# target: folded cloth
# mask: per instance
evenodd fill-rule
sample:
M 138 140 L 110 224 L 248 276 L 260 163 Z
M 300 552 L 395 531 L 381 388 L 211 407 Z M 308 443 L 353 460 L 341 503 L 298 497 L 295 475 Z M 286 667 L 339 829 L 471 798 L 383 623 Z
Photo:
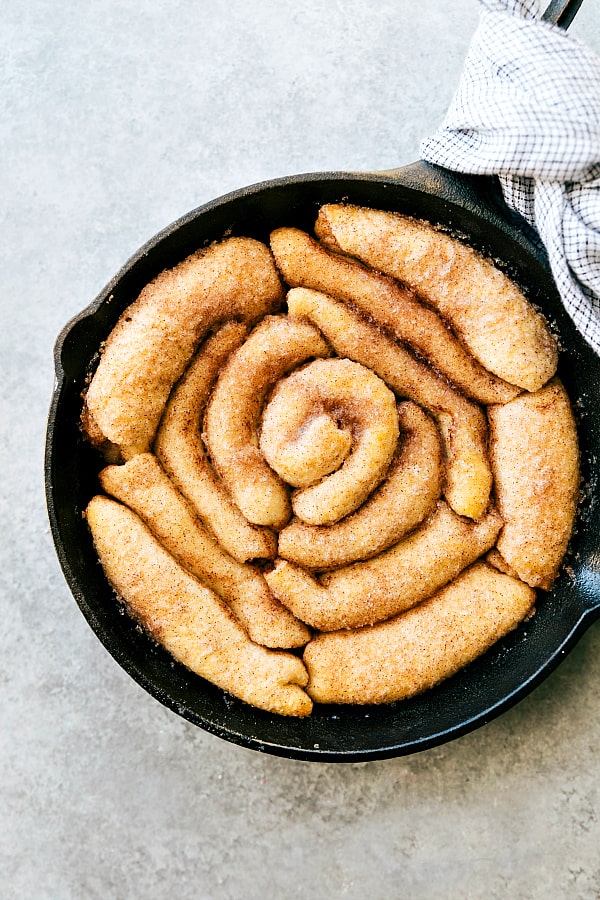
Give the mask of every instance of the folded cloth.
M 459 87 L 440 129 L 420 144 L 423 159 L 455 171 L 476 174 L 498 174 L 507 206 L 518 212 L 542 239 L 561 298 L 574 323 L 595 351 L 600 354 L 600 60 L 587 46 L 559 28 L 540 20 L 537 0 L 480 0 L 483 11 L 469 50 Z

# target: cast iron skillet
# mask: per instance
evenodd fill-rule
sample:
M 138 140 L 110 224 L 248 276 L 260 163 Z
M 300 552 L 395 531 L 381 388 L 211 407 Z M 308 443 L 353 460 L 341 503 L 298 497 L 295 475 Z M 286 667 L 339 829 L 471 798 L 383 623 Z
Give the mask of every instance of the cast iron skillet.
M 52 533 L 64 575 L 84 616 L 111 655 L 149 693 L 189 721 L 231 742 L 284 757 L 321 761 L 353 761 L 400 756 L 438 745 L 479 727 L 516 703 L 552 672 L 600 613 L 600 496 L 596 462 L 600 457 L 600 417 L 596 398 L 600 389 L 600 360 L 582 339 L 563 309 L 544 259 L 503 205 L 492 180 L 467 178 L 421 162 L 398 170 L 375 174 L 329 173 L 294 176 L 241 189 L 190 212 L 150 240 L 124 266 L 91 305 L 66 325 L 55 345 L 56 383 L 48 421 L 45 463 L 46 494 Z M 81 396 L 102 344 L 123 310 L 159 272 L 178 263 L 192 251 L 229 233 L 267 240 L 270 230 L 283 225 L 311 230 L 320 204 L 342 201 L 410 214 L 447 228 L 490 257 L 521 285 L 529 299 L 543 310 L 561 341 L 559 372 L 572 399 L 578 420 L 583 488 L 575 531 L 562 573 L 550 594 L 541 596 L 535 616 L 454 677 L 416 698 L 381 707 L 316 706 L 309 719 L 284 718 L 251 708 L 186 670 L 137 628 L 117 603 L 99 565 L 82 512 L 98 489 L 97 474 L 103 463 L 98 454 L 84 441 L 80 432 Z
M 188 720 L 235 743 L 289 757 L 327 761 L 352 761 L 405 754 L 447 741 L 485 723 L 518 701 L 554 669 L 600 612 L 600 499 L 595 462 L 600 456 L 600 419 L 596 399 L 600 386 L 600 360 L 578 334 L 560 303 L 550 273 L 524 235 L 502 212 L 487 182 L 465 179 L 422 163 L 392 173 L 364 174 L 335 173 L 304 175 L 261 184 L 237 191 L 193 211 L 154 237 L 127 263 L 92 304 L 64 328 L 55 347 L 57 381 L 49 417 L 45 474 L 50 523 L 60 561 L 72 592 L 89 623 L 112 656 L 147 691 Z M 266 240 L 272 228 L 288 224 L 310 230 L 321 203 L 344 201 L 412 214 L 448 228 L 491 257 L 523 287 L 529 299 L 545 312 L 562 345 L 559 372 L 573 401 L 578 418 L 585 490 L 566 567 L 551 593 L 541 599 L 535 616 L 455 677 L 417 698 L 384 707 L 316 707 L 310 719 L 294 720 L 264 713 L 228 696 L 185 669 L 137 629 L 120 610 L 99 565 L 81 512 L 98 488 L 96 476 L 103 461 L 82 438 L 79 427 L 82 393 L 100 346 L 121 313 L 149 280 L 199 247 L 230 232 Z

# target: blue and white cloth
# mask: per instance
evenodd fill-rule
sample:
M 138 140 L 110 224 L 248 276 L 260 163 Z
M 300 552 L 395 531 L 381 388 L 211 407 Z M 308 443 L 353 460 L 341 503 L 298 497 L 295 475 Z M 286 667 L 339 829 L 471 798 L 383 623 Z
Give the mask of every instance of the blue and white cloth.
M 544 244 L 560 295 L 574 323 L 596 352 L 600 354 L 600 60 L 587 46 L 559 28 L 541 21 L 537 0 L 480 0 L 482 11 L 479 27 L 474 35 L 457 92 L 440 129 L 421 143 L 423 159 L 455 171 L 476 174 L 498 174 L 507 206 L 518 211 L 537 232 Z

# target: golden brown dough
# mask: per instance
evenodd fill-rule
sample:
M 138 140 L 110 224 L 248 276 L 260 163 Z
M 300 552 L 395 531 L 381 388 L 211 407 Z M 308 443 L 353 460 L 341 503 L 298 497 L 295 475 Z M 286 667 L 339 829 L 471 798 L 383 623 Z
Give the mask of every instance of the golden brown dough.
M 393 279 L 367 268 L 359 262 L 329 251 L 304 232 L 294 228 L 280 228 L 271 233 L 271 249 L 285 281 L 292 287 L 303 287 L 320 291 L 342 301 L 354 304 L 359 310 L 390 331 L 398 339 L 407 343 L 429 360 L 436 369 L 444 374 L 470 397 L 484 404 L 505 402 L 520 393 L 518 388 L 503 381 L 484 369 L 462 346 L 436 313 L 420 302 L 413 293 Z
M 286 648 L 303 646 L 310 637 L 310 631 L 273 597 L 262 574 L 253 566 L 241 564 L 223 550 L 204 527 L 172 483 L 153 454 L 138 454 L 123 465 L 110 466 L 101 471 L 99 476 L 100 484 L 106 492 L 133 510 L 144 522 L 164 547 L 182 565 L 225 600 L 240 623 L 254 642 L 273 648 Z
M 325 294 L 302 288 L 294 288 L 287 295 L 288 308 L 291 315 L 306 317 L 317 326 L 340 356 L 355 360 L 373 371 L 400 396 L 410 399 L 431 412 L 440 427 L 447 459 L 444 494 L 449 504 L 457 514 L 478 520 L 487 508 L 492 482 L 492 475 L 487 453 L 487 423 L 482 411 L 455 390 L 440 376 L 356 312 Z
M 491 512 L 476 524 L 457 516 L 441 501 L 434 514 L 414 532 L 374 559 L 354 563 L 323 575 L 319 580 L 304 570 L 284 560 L 276 560 L 274 569 L 265 576 L 274 595 L 304 622 L 322 631 L 331 631 L 343 628 L 354 628 L 379 622 L 413 606 L 430 596 L 493 546 L 502 524 L 497 513 Z
M 318 635 L 305 647 L 304 658 L 310 676 L 308 691 L 314 701 L 322 703 L 388 703 L 409 697 L 428 689 L 452 675 L 479 656 L 519 624 L 532 610 L 536 593 L 524 584 L 482 563 L 476 563 L 429 600 L 391 620 L 369 628 Z
M 431 227 L 428 223 L 393 213 L 342 204 L 331 204 L 321 208 L 314 230 L 326 246 L 353 255 L 377 269 L 400 280 L 414 290 L 438 311 L 482 365 L 503 380 L 531 391 L 537 390 L 550 379 L 556 370 L 557 347 L 544 319 L 527 301 L 517 286 L 506 276 L 470 247 Z
M 280 381 L 264 411 L 260 447 L 275 470 L 285 477 L 293 466 L 296 445 L 300 443 L 300 462 L 304 464 L 306 455 L 303 433 L 312 422 L 324 423 L 319 429 L 326 440 L 315 441 L 314 428 L 310 433 L 312 443 L 324 451 L 323 459 L 316 460 L 317 476 L 309 475 L 304 486 L 295 492 L 292 499 L 293 511 L 303 521 L 312 525 L 330 525 L 355 511 L 383 478 L 395 453 L 399 433 L 395 398 L 384 382 L 368 369 L 348 359 L 319 359 Z M 349 433 L 352 439 L 351 448 L 335 472 L 325 474 L 331 468 L 327 445 L 331 438 L 331 429 L 325 430 L 328 423 L 344 435 Z M 337 463 L 338 455 L 336 447 L 333 461 Z M 284 471 L 280 466 L 283 457 Z
M 279 533 L 278 555 L 305 568 L 320 570 L 334 568 L 374 556 L 394 543 L 418 525 L 431 511 L 440 494 L 442 485 L 442 463 L 440 442 L 435 424 L 415 403 L 403 402 L 398 405 L 399 424 L 402 432 L 401 447 L 385 480 L 359 510 L 337 523 L 327 527 L 311 526 L 295 519 Z
M 260 431 L 259 446 L 267 461 L 286 483 L 292 486 L 302 488 L 315 484 L 341 466 L 352 449 L 353 438 L 351 428 L 344 426 L 328 413 L 322 404 L 317 404 L 296 382 L 286 379 L 278 383 L 263 412 Z
M 519 579 L 518 573 L 510 566 L 507 563 L 496 548 L 494 548 L 488 552 L 485 557 L 486 562 L 503 573 L 511 576 L 514 578 Z
M 220 598 L 176 562 L 132 511 L 107 497 L 97 496 L 88 505 L 86 515 L 97 552 L 108 580 L 135 619 L 177 660 L 189 669 L 237 697 L 259 708 L 283 715 L 305 716 L 311 712 L 312 703 L 303 688 L 307 682 L 307 673 L 300 659 L 289 653 L 269 650 L 252 642 Z
M 91 440 L 97 440 L 100 433 L 125 459 L 149 450 L 171 389 L 186 368 L 199 342 L 214 324 L 231 319 L 239 319 L 251 323 L 278 308 L 282 299 L 282 287 L 269 249 L 259 242 L 248 238 L 231 238 L 193 254 L 173 269 L 164 271 L 145 287 L 136 301 L 125 310 L 108 338 L 98 366 L 87 392 L 83 420 Z
M 552 586 L 566 550 L 573 525 L 579 494 L 579 460 L 576 427 L 568 397 L 560 380 L 556 378 L 541 390 L 515 399 L 507 407 L 493 406 L 488 410 L 492 436 L 491 451 L 498 504 L 505 522 L 497 546 L 499 553 L 527 584 L 547 590 Z
M 268 391 L 283 375 L 309 358 L 329 356 L 330 350 L 319 332 L 308 323 L 281 317 L 266 317 L 230 359 L 219 377 L 208 406 L 205 421 L 205 440 L 213 462 L 234 501 L 245 517 L 254 524 L 280 528 L 288 521 L 291 511 L 288 489 L 281 479 L 268 465 L 258 447 L 257 432 L 261 410 Z
M 183 377 L 171 394 L 157 433 L 154 449 L 168 475 L 224 549 L 238 561 L 244 562 L 250 559 L 273 558 L 276 553 L 276 539 L 273 531 L 249 524 L 218 479 L 207 457 L 201 437 L 201 425 L 207 402 L 219 372 L 233 351 L 240 347 L 247 333 L 247 328 L 240 323 L 231 322 L 226 324 L 202 344 Z

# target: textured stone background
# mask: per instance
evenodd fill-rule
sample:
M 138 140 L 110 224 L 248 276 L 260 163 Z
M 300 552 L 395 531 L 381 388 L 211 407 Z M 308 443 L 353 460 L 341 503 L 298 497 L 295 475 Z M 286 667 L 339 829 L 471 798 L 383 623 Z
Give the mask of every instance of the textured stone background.
M 3 5 L 0 47 L 2 74 L 0 129 L 0 309 L 2 499 L 0 704 L 0 895 L 7 900 L 105 898 L 260 900 L 291 898 L 461 898 L 582 898 L 600 898 L 600 627 L 592 628 L 556 673 L 516 708 L 470 736 L 419 755 L 358 766 L 292 762 L 236 747 L 200 731 L 160 706 L 124 674 L 95 638 L 72 599 L 56 561 L 46 517 L 41 476 L 45 422 L 53 382 L 52 345 L 61 326 L 93 297 L 140 244 L 182 213 L 237 186 L 304 170 L 386 168 L 416 159 L 419 139 L 439 124 L 456 84 L 478 13 L 476 0 L 328 0 L 217 0 L 213 2 L 31 0 Z M 600 53 L 600 6 L 587 0 L 572 30 Z

